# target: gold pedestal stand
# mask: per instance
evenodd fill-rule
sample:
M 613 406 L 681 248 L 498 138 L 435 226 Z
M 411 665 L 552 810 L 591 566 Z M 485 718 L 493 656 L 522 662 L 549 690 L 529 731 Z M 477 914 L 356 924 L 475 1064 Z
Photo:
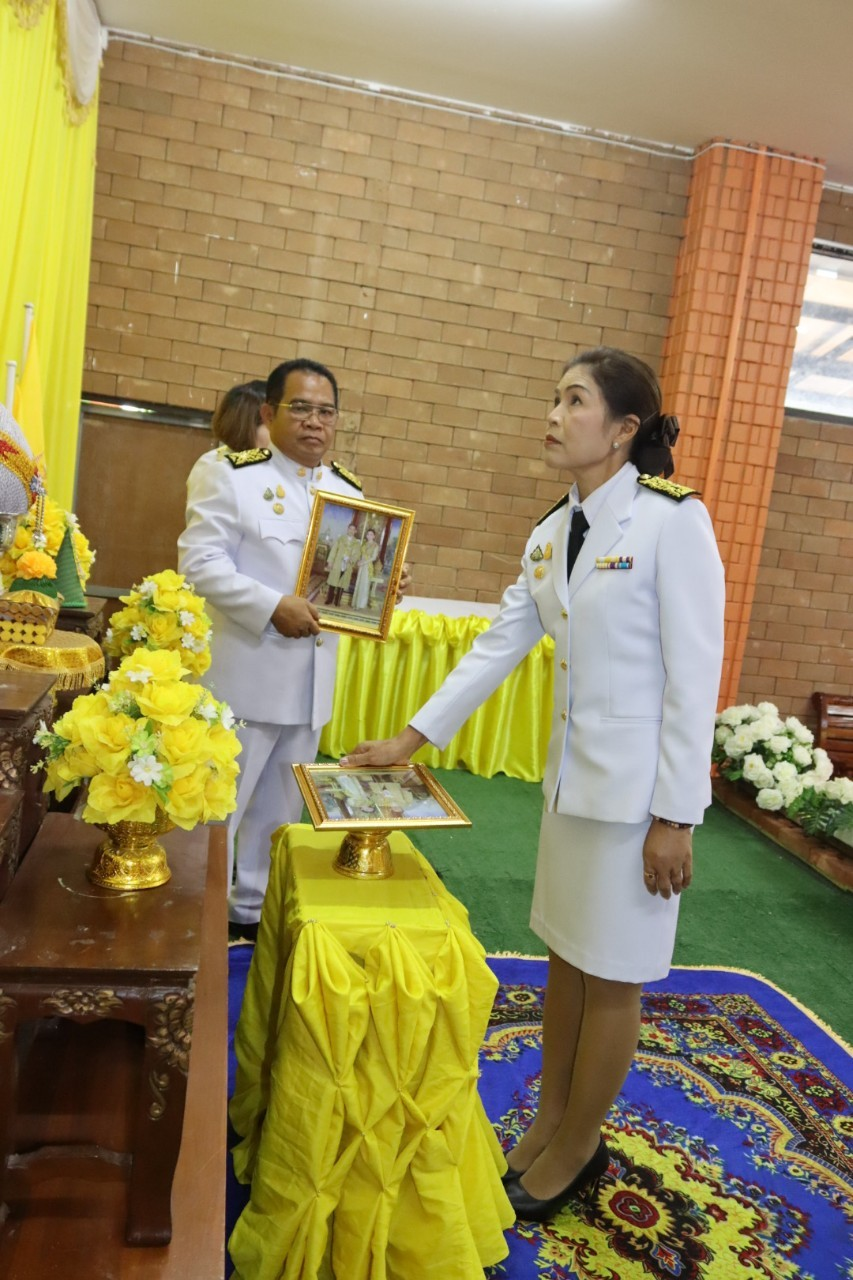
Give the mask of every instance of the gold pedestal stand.
M 360 830 L 348 832 L 342 842 L 337 856 L 333 864 L 334 870 L 343 875 L 354 878 L 367 878 L 376 879 L 389 878 L 394 874 L 394 870 L 390 847 L 386 834 L 381 830 Z

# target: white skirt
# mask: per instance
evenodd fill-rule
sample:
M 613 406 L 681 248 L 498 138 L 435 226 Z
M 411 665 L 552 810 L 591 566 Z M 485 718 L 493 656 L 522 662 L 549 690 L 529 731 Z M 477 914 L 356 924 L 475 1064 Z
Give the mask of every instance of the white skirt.
M 650 820 L 637 824 L 610 823 L 545 812 L 542 820 L 530 925 L 548 948 L 570 964 L 591 975 L 617 981 L 643 983 L 666 977 L 671 963 L 680 898 L 673 894 L 668 901 L 644 888 L 642 850 Z

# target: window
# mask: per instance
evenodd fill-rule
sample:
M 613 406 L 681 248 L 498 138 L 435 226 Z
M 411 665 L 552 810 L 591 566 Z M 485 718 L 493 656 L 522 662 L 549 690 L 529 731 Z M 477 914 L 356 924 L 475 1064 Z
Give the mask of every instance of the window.
M 804 412 L 813 416 L 853 419 L 853 249 L 818 243 L 811 256 L 801 316 L 798 326 L 795 349 L 785 402 L 787 410 Z

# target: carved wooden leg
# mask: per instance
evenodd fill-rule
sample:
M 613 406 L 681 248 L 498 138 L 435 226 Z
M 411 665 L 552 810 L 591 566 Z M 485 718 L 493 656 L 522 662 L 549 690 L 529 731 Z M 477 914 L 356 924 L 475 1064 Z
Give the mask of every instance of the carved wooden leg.
M 16 1002 L 4 992 L 0 991 L 0 1223 L 5 1218 L 7 1210 L 6 1199 L 7 1162 L 12 1152 L 12 1140 L 17 1098 L 17 1079 L 16 1030 L 17 1008 Z
M 155 994 L 147 1007 L 146 1040 L 141 1087 L 136 1111 L 126 1239 L 132 1245 L 166 1245 L 171 1240 L 171 1188 L 181 1142 L 192 1028 L 193 990 L 191 986 L 188 990 Z

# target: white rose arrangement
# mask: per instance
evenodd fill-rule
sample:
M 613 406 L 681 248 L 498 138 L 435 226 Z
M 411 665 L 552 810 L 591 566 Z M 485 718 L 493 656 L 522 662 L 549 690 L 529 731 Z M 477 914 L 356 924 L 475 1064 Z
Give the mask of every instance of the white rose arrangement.
M 755 787 L 757 807 L 767 811 L 781 811 L 812 836 L 830 836 L 839 830 L 853 825 L 853 779 L 833 778 L 833 763 L 824 750 L 814 746 L 813 733 L 794 716 L 782 719 L 776 706 L 768 701 L 755 705 L 747 704 L 727 708 L 717 716 L 712 758 L 721 776 L 733 781 L 743 779 Z

